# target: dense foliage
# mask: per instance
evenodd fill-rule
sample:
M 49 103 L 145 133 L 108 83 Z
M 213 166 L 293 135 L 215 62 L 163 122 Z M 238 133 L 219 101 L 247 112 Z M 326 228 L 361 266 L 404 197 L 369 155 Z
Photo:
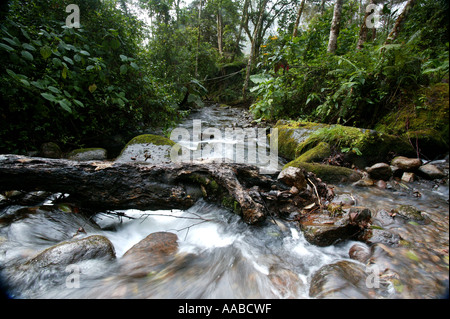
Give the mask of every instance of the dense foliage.
M 298 37 L 292 38 L 290 30 L 283 30 L 279 36 L 270 36 L 262 47 L 264 51 L 260 62 L 260 73 L 251 77 L 255 85 L 252 89 L 255 95 L 256 101 L 252 106 L 252 111 L 256 116 L 268 119 L 289 118 L 297 119 L 301 118 L 332 123 L 340 123 L 372 128 L 380 116 L 393 109 L 403 92 L 414 91 L 423 85 L 441 81 L 445 75 L 448 79 L 448 1 L 421 0 L 413 8 L 403 25 L 403 29 L 394 43 L 386 43 L 387 34 L 395 21 L 392 17 L 394 6 L 385 5 L 383 9 L 384 17 L 390 16 L 391 24 L 376 30 L 376 37 L 367 41 L 361 50 L 356 49 L 362 16 L 357 13 L 357 1 L 346 1 L 343 6 L 341 31 L 338 40 L 338 49 L 334 55 L 326 51 L 333 9 L 332 5 L 322 14 L 314 16 L 306 28 L 299 33 Z M 274 72 L 274 66 L 281 61 L 290 66 L 289 70 Z
M 340 11 L 339 33 L 335 29 L 335 0 L 192 0 L 187 5 L 181 0 L 86 0 L 77 2 L 80 10 L 80 29 L 66 26 L 66 6 L 75 1 L 63 0 L 10 0 L 0 4 L 0 104 L 0 152 L 25 153 L 38 150 L 43 142 L 54 141 L 66 150 L 87 146 L 96 146 L 104 138 L 119 133 L 127 135 L 159 127 L 166 130 L 177 123 L 191 108 L 202 107 L 207 99 L 219 102 L 238 102 L 242 97 L 257 119 L 304 119 L 374 128 L 379 118 L 396 108 L 410 92 L 419 92 L 419 88 L 448 79 L 448 21 L 449 5 L 447 0 L 397 0 L 375 1 L 380 9 L 380 23 L 377 28 L 363 31 L 365 8 L 370 0 L 345 0 Z M 405 3 L 414 5 L 402 22 L 397 24 Z M 412 96 L 419 109 L 425 102 L 425 97 Z M 337 42 L 336 48 L 330 52 L 329 44 L 334 32 Z M 142 16 L 149 18 L 150 24 L 142 22 Z

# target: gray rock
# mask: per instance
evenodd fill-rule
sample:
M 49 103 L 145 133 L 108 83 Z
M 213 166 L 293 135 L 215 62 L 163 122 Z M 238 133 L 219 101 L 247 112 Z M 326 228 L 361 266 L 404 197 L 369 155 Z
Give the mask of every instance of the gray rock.
M 277 179 L 282 182 L 289 186 L 294 186 L 299 190 L 301 190 L 305 188 L 307 183 L 305 177 L 304 172 L 302 169 L 295 167 L 290 166 L 282 170 L 279 175 Z
M 65 266 L 86 260 L 103 258 L 108 259 L 115 259 L 115 252 L 114 247 L 110 241 L 106 237 L 98 235 L 93 235 L 91 236 L 80 239 L 65 241 L 48 248 L 26 263 L 25 266 L 32 266 L 42 268 L 50 266 Z
M 362 265 L 358 263 L 349 261 L 339 261 L 335 263 L 323 266 L 319 270 L 315 272 L 311 279 L 311 283 L 309 291 L 310 296 L 314 298 L 324 299 L 339 298 L 367 298 L 368 296 L 364 293 L 366 289 L 364 289 L 365 283 L 367 277 L 366 268 Z
M 157 232 L 149 235 L 131 248 L 124 254 L 120 261 L 121 267 L 121 273 L 127 276 L 138 277 L 144 277 L 156 269 L 170 260 L 174 256 L 178 249 L 178 239 L 177 235 L 169 232 Z
M 365 245 L 361 244 L 357 243 L 359 244 L 355 244 L 350 248 L 349 253 L 349 257 L 362 263 L 366 263 L 370 257 L 370 248 Z
M 392 175 L 392 171 L 390 165 L 385 163 L 377 163 L 367 169 L 367 171 L 372 179 L 379 180 L 389 180 Z
M 402 156 L 397 156 L 399 157 L 395 157 L 391 162 L 391 165 L 399 168 L 403 170 L 404 171 L 413 171 L 419 168 L 422 164 L 420 159 L 416 158 L 409 158 Z
M 431 179 L 438 179 L 443 178 L 447 175 L 433 164 L 427 164 L 422 166 L 418 169 L 418 170 L 420 174 L 426 178 Z
M 107 159 L 107 153 L 106 149 L 100 148 L 85 148 L 83 149 L 78 149 L 74 150 L 67 155 L 68 160 L 84 161 L 97 160 L 103 161 Z
M 172 147 L 176 143 L 164 137 L 150 134 L 144 134 L 134 138 L 125 146 L 120 154 L 116 159 L 116 162 L 136 162 L 152 164 L 157 164 L 170 163 L 171 161 L 170 154 Z
M 57 144 L 52 142 L 48 142 L 41 145 L 40 157 L 41 156 L 47 158 L 55 158 L 55 159 L 63 157 L 62 156 L 62 152 L 60 148 Z

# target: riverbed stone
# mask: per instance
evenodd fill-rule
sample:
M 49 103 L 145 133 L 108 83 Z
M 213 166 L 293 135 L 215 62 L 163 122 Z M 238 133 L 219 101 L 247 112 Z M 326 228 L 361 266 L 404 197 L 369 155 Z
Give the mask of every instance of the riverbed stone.
M 178 249 L 178 235 L 168 232 L 156 232 L 150 234 L 132 247 L 124 254 L 120 261 L 121 269 L 121 274 L 134 277 L 144 277 L 153 273 L 159 266 L 163 265 L 170 260 L 174 256 Z
M 303 232 L 305 239 L 312 244 L 319 246 L 329 246 L 344 240 L 354 238 L 368 225 L 371 217 L 370 210 L 363 207 L 353 207 L 347 212 L 344 211 L 342 214 L 334 214 L 333 216 L 326 212 L 322 212 L 312 213 L 299 220 L 300 227 Z
M 296 159 L 296 160 L 290 162 L 285 165 L 284 169 L 288 167 L 294 167 L 301 168 L 309 172 L 311 172 L 324 181 L 328 183 L 355 182 L 362 178 L 363 174 L 355 170 L 349 168 L 336 166 L 317 163 L 310 163 L 302 162 Z
M 433 164 L 428 164 L 420 166 L 418 170 L 420 175 L 421 175 L 428 179 L 438 179 L 443 178 L 447 175 L 446 174 Z
M 301 190 L 305 188 L 307 183 L 305 177 L 304 170 L 296 167 L 288 167 L 284 169 L 283 169 L 278 176 L 278 180 L 286 184 L 286 185 L 295 187 L 299 190 Z
M 370 248 L 366 245 L 360 244 L 362 243 L 357 243 L 352 246 L 349 251 L 349 257 L 362 263 L 366 263 L 370 257 Z
M 42 268 L 50 266 L 65 266 L 87 260 L 94 259 L 105 259 L 109 260 L 115 258 L 115 252 L 113 244 L 106 237 L 99 235 L 93 235 L 84 238 L 66 241 L 57 244 L 46 249 L 33 258 L 29 261 L 25 263 L 25 266 L 32 266 Z
M 398 156 L 391 160 L 391 165 L 399 168 L 403 170 L 404 171 L 413 171 L 419 168 L 422 164 L 420 159 L 416 158 L 410 158 L 403 156 Z
M 368 168 L 367 171 L 372 179 L 379 180 L 385 180 L 385 181 L 389 180 L 392 175 L 392 171 L 390 165 L 386 163 L 377 163 Z
M 348 298 L 368 298 L 364 291 L 368 290 L 364 288 L 367 275 L 365 266 L 355 262 L 344 260 L 335 263 L 326 265 L 317 270 L 312 277 L 309 292 L 310 297 L 321 299 Z
M 70 160 L 85 161 L 96 160 L 100 160 L 102 161 L 107 159 L 107 153 L 106 149 L 102 148 L 80 148 L 82 149 L 77 149 L 70 152 L 66 157 Z
M 144 134 L 135 137 L 127 143 L 120 154 L 116 159 L 116 162 L 137 162 L 151 164 L 162 164 L 171 162 L 170 154 L 171 150 L 175 143 L 169 139 L 162 136 L 150 134 Z

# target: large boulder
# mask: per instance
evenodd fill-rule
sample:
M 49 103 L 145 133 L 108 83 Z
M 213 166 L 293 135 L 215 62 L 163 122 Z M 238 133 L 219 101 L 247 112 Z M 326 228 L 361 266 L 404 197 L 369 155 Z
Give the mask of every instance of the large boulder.
M 329 143 L 328 145 L 346 153 L 346 159 L 361 168 L 372 165 L 376 163 L 386 161 L 392 152 L 402 155 L 408 156 L 414 154 L 414 150 L 406 138 L 400 138 L 396 136 L 372 130 L 338 125 L 330 125 L 306 122 L 291 122 L 279 121 L 275 126 L 278 130 L 278 137 L 279 153 L 288 159 L 293 160 L 301 156 L 321 143 Z M 309 155 L 302 159 L 302 162 L 321 159 L 317 154 L 321 152 L 322 156 L 327 154 L 325 144 L 321 144 L 321 149 L 314 152 L 316 156 Z
M 121 273 L 127 276 L 138 277 L 144 277 L 150 274 L 160 266 L 171 260 L 172 257 L 174 256 L 178 249 L 178 239 L 177 235 L 169 232 L 156 232 L 150 234 L 127 251 L 120 260 L 121 268 Z
M 352 182 L 356 182 L 364 176 L 359 171 L 344 167 L 323 164 L 317 163 L 312 163 L 302 162 L 300 158 L 297 159 L 286 164 L 283 169 L 285 169 L 288 167 L 293 167 L 300 168 L 313 173 L 318 177 L 322 179 L 324 182 L 331 183 Z
M 94 259 L 115 259 L 115 250 L 113 245 L 106 237 L 98 235 L 94 235 L 84 238 L 66 241 L 57 244 L 46 249 L 30 260 L 23 266 L 31 266 L 40 268 L 44 268 L 50 266 L 65 266 L 87 260 Z
M 152 164 L 158 164 L 169 163 L 171 162 L 170 155 L 171 148 L 176 144 L 169 139 L 162 136 L 148 134 L 144 134 L 135 137 L 127 143 L 120 154 L 116 159 L 116 162 L 138 162 Z

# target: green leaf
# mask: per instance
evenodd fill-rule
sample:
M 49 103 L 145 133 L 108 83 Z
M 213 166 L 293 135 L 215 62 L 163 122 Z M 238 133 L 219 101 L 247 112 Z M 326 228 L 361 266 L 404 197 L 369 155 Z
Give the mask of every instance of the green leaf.
M 128 61 L 128 57 L 124 55 L 120 55 L 120 58 L 122 62 L 124 62 Z
M 270 75 L 261 73 L 262 74 L 257 74 L 250 76 L 250 79 L 253 83 L 258 84 L 265 82 L 271 79 L 271 77 Z
M 90 53 L 84 50 L 80 50 L 79 53 L 86 56 L 90 56 Z
M 5 37 L 1 38 L 10 44 L 14 46 L 20 46 L 20 41 L 16 38 L 12 39 Z
M 52 102 L 57 102 L 57 100 L 55 96 L 49 93 L 41 93 L 41 97 L 42 96 L 46 99 Z
M 0 48 L 1 48 L 7 51 L 12 52 L 10 51 L 15 51 L 15 49 L 5 44 L 1 43 L 0 44 Z
M 32 81 L 31 84 L 37 88 L 40 89 L 45 89 L 45 88 L 41 82 L 39 81 Z
M 86 68 L 87 71 L 89 71 L 95 68 L 96 67 L 92 65 L 88 65 Z
M 125 64 L 122 64 L 120 68 L 120 74 L 122 74 L 122 75 L 127 73 L 128 68 L 127 67 Z
M 44 59 L 48 59 L 51 55 L 52 53 L 52 49 L 47 45 L 45 45 L 40 48 L 40 53 L 41 55 Z
M 96 84 L 93 84 L 89 86 L 88 90 L 92 93 L 93 93 L 97 88 Z
M 31 86 L 30 85 L 30 82 L 24 79 L 20 79 L 20 82 L 26 86 L 27 87 Z
M 77 105 L 81 107 L 84 107 L 84 105 L 81 101 L 74 99 L 73 102 Z
M 130 63 L 131 67 L 132 67 L 136 70 L 140 69 L 139 68 L 139 67 L 136 63 L 132 62 Z
M 71 105 L 70 101 L 69 101 L 65 99 L 58 101 L 59 105 L 66 111 L 70 113 L 72 113 Z
M 22 47 L 27 50 L 34 51 L 36 51 L 36 48 L 30 44 L 25 43 L 21 45 L 23 46 Z
M 32 60 L 34 59 L 32 54 L 30 52 L 23 50 L 22 49 L 21 54 L 25 59 L 26 59 L 30 61 L 34 61 Z
M 9 69 L 6 69 L 6 72 L 13 78 L 17 78 L 17 74 L 13 71 Z
M 81 62 L 82 59 L 80 55 L 76 54 L 74 56 L 74 60 L 77 62 Z
M 62 70 L 61 74 L 64 80 L 65 79 L 66 79 L 68 74 L 67 71 L 68 71 L 67 67 L 64 66 L 63 70 Z
M 64 60 L 72 65 L 74 64 L 73 60 L 66 56 L 63 57 Z
M 53 86 L 48 86 L 47 89 L 54 93 L 59 94 L 61 94 L 61 91 L 57 88 Z

